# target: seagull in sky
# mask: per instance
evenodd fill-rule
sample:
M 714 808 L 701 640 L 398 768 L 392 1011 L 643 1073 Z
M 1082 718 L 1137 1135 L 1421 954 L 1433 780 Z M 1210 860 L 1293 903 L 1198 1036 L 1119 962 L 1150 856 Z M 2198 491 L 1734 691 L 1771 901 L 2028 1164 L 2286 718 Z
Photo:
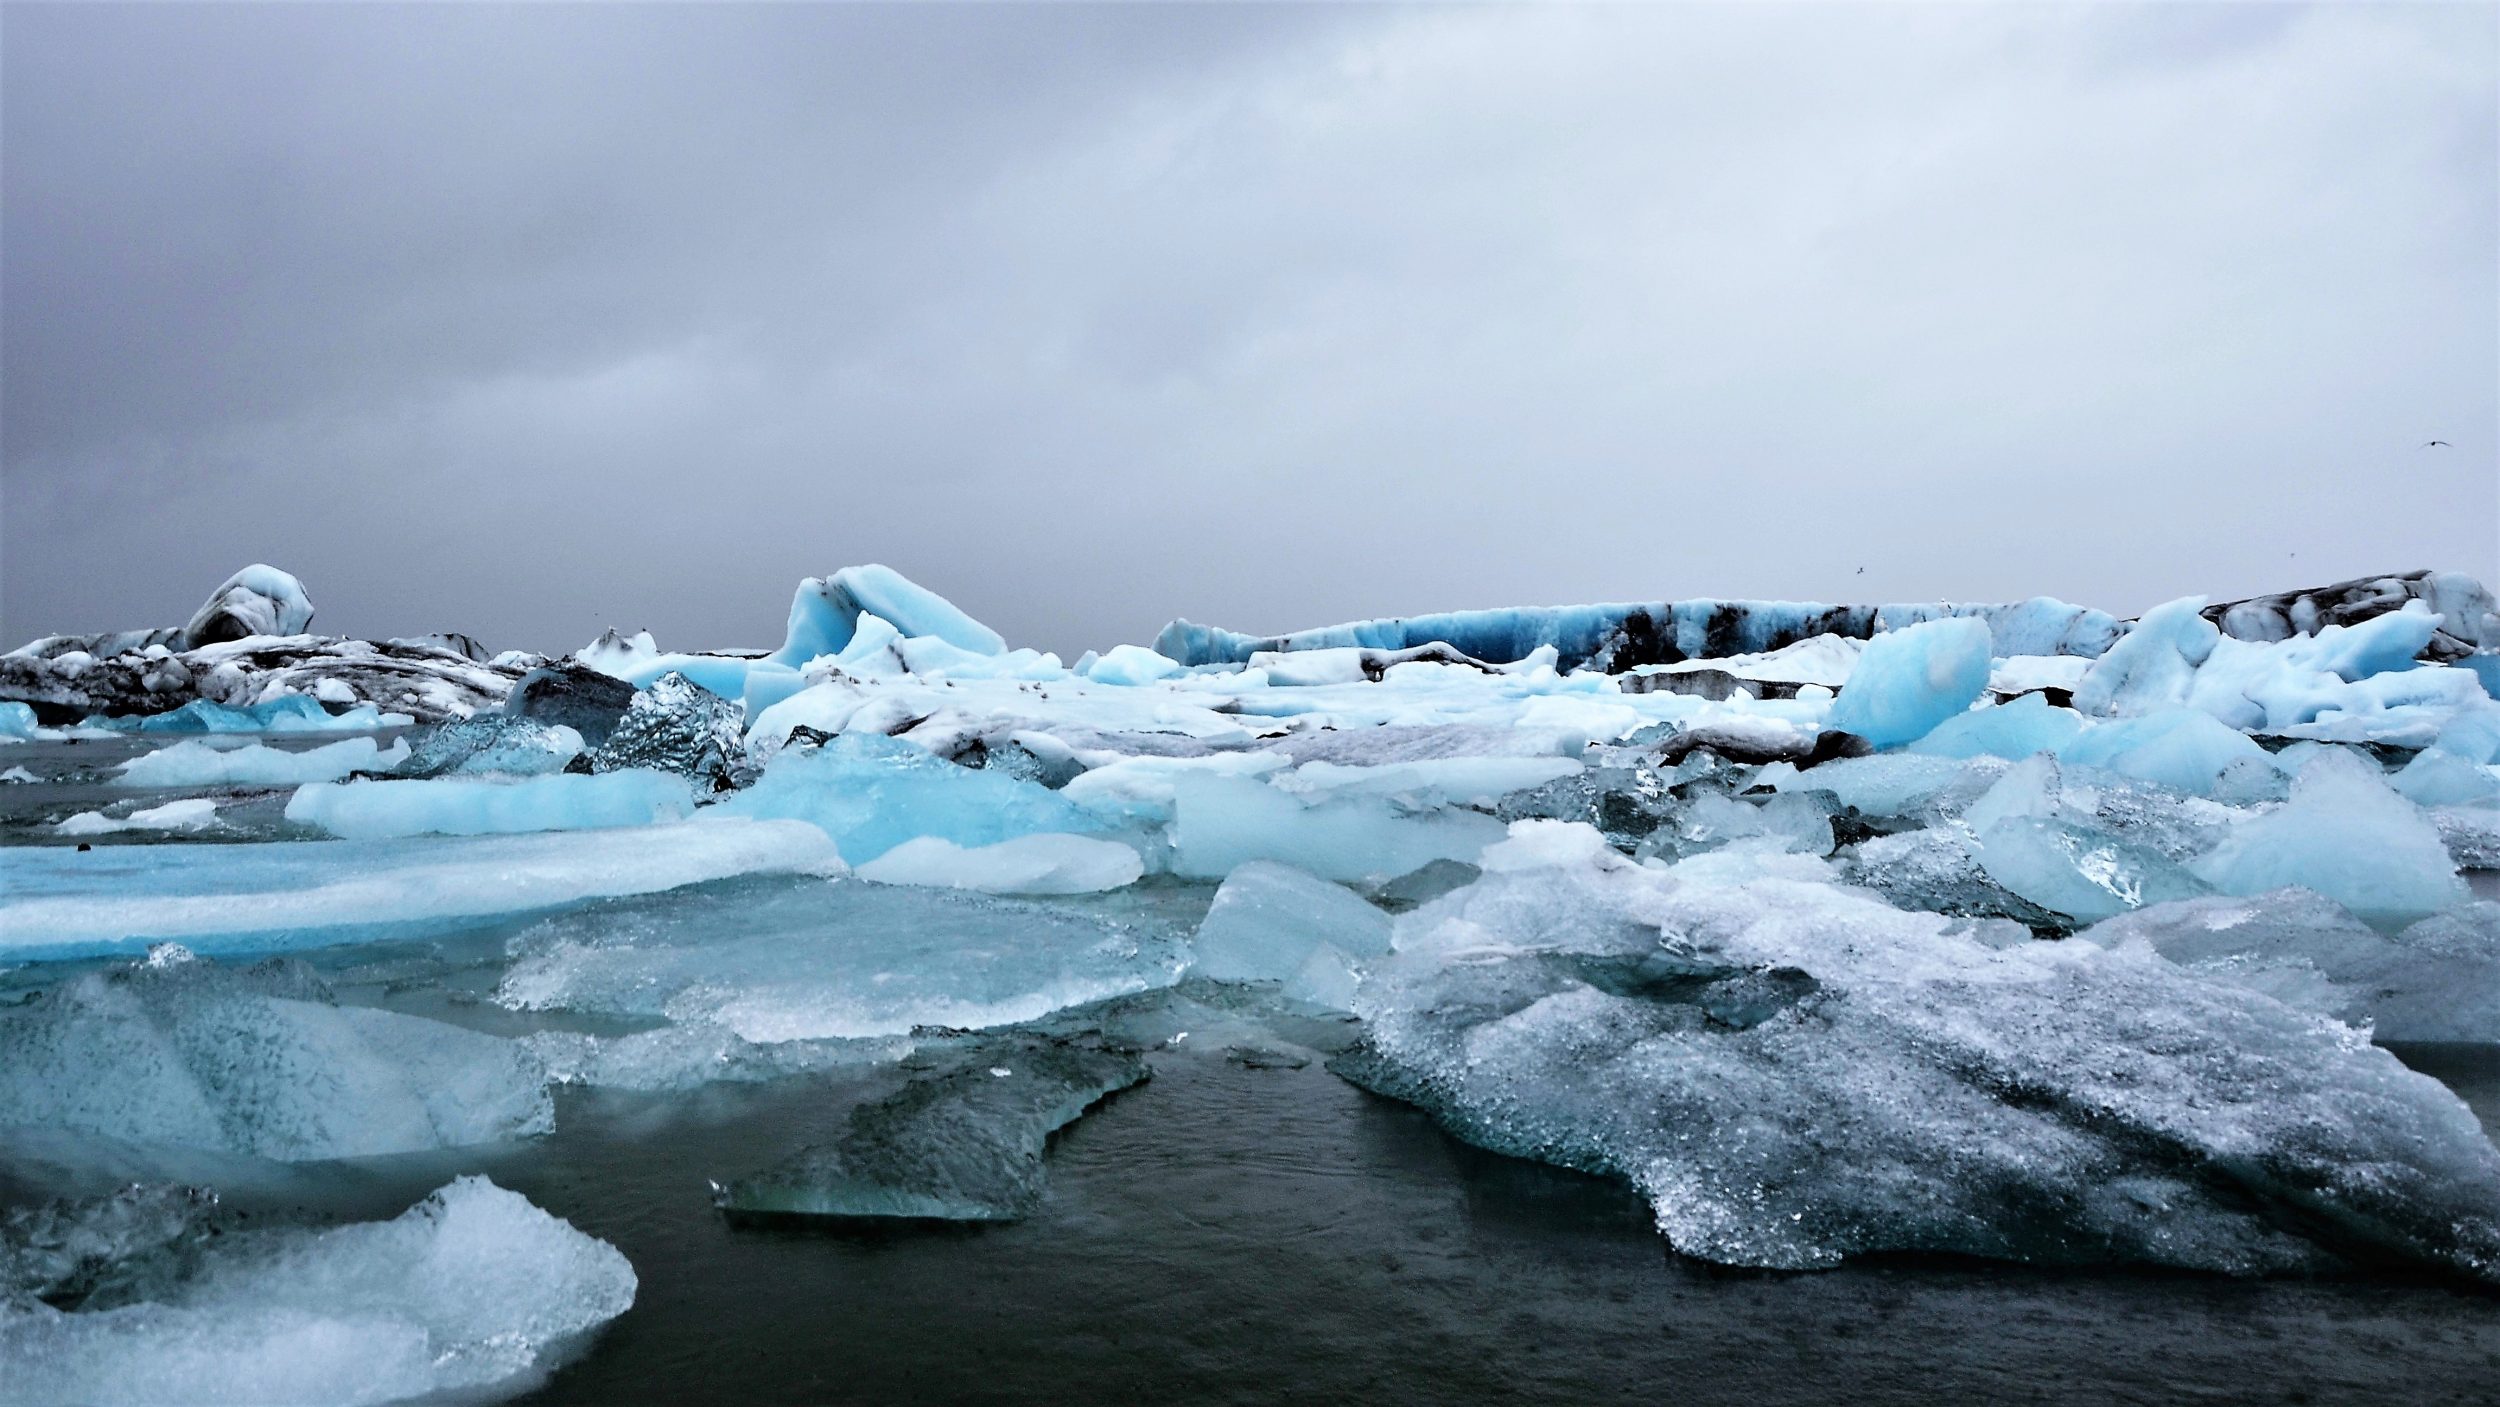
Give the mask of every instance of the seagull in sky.
M 2423 447 L 2453 447 L 2452 443 L 2442 440 L 2434 439 L 2426 442 Z

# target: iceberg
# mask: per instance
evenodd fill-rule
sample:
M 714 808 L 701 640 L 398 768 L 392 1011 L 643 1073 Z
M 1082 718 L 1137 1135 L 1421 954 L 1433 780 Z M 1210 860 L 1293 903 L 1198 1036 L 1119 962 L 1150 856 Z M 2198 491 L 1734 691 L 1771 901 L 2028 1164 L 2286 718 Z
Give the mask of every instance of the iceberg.
M 1035 903 L 931 888 L 839 882 L 805 883 L 740 894 L 696 891 L 617 904 L 548 919 L 512 939 L 515 960 L 498 987 L 495 1000 L 511 1009 L 647 1017 L 719 1026 L 750 1042 L 902 1036 L 921 1026 L 975 1029 L 1030 1021 L 1062 1008 L 1172 985 L 1187 958 L 1183 938 L 1156 929 Z
M 300 582 L 293 575 L 263 564 L 252 564 L 227 579 L 194 614 L 182 630 L 185 649 L 255 637 L 284 637 L 304 634 L 315 611 Z
M 1135 881 L 1143 874 L 1143 860 L 1135 849 L 1119 842 L 1045 832 L 968 849 L 932 835 L 906 841 L 854 869 L 859 878 L 875 883 L 963 889 L 1000 894 L 1080 894 L 1119 888 Z
M 637 690 L 612 670 L 572 661 L 555 661 L 528 671 L 515 681 L 504 702 L 501 712 L 508 717 L 568 728 L 593 747 L 604 743 L 633 703 Z
M 803 1150 L 775 1169 L 735 1180 L 717 1194 L 716 1203 L 734 1216 L 792 1216 L 871 1220 L 1012 1221 L 1031 1214 L 1044 1197 L 1046 1140 L 1107 1097 L 1148 1080 L 1150 1068 L 1135 1054 L 1067 1041 L 1027 1038 L 976 1045 L 940 1069 L 917 1076 L 894 1095 L 856 1108 L 841 1139 Z
M 2428 920 L 2391 937 L 2355 919 L 2342 905 L 2306 889 L 2287 888 L 2249 897 L 2213 897 L 2158 904 L 2093 925 L 2078 936 L 2106 947 L 2141 945 L 2199 973 L 2370 1029 L 2378 1040 L 2412 1042 L 2500 1043 L 2500 922 L 2468 905 L 2450 921 Z
M 91 836 L 135 830 L 186 831 L 202 829 L 216 824 L 216 801 L 205 798 L 193 798 L 170 802 L 154 807 L 133 810 L 127 816 L 116 818 L 99 811 L 77 813 L 54 826 L 55 834 L 67 836 Z
M 1883 1250 L 1924 1250 L 2046 1263 L 2144 1262 L 2242 1274 L 2394 1262 L 2500 1283 L 2500 1155 L 2456 1096 L 2330 1022 L 2150 958 L 2073 942 L 1994 946 L 1936 916 L 1905 913 L 1833 885 L 1775 878 L 1733 885 L 1687 883 L 1621 858 L 1586 826 L 1526 821 L 1483 857 L 1484 878 L 1398 920 L 1394 951 L 1358 992 L 1369 1044 L 1333 1067 L 1376 1090 L 1419 1104 L 1459 1135 L 1495 1150 L 1627 1178 L 1651 1201 L 1659 1229 L 1679 1251 L 1728 1264 L 1804 1270 Z
M 1697 600 L 1468 611 L 1368 620 L 1262 638 L 1175 619 L 1157 636 L 1156 651 L 1185 665 L 1244 664 L 1256 654 L 1346 648 L 1395 651 L 1442 643 L 1480 661 L 1499 664 L 1525 660 L 1542 648 L 1554 650 L 1557 670 L 1591 668 L 1613 675 L 1642 666 L 1770 653 L 1825 634 L 1865 640 L 1880 632 L 1938 619 L 1974 618 L 1988 625 L 1995 655 L 2099 655 L 2124 631 L 2122 623 L 2106 613 L 2041 597 L 2008 604 L 1914 603 L 1878 606 L 1764 601 Z
M 168 947 L 135 965 L 74 977 L 0 1013 L 0 1125 L 66 1129 L 130 1141 L 238 1153 L 288 1161 L 368 1156 L 489 1142 L 546 1133 L 554 1122 L 542 1072 L 523 1048 L 512 1042 L 407 1014 L 335 1005 L 308 971 L 281 963 L 231 970 Z
M 178 941 L 202 953 L 256 953 L 450 929 L 610 896 L 644 894 L 749 874 L 840 874 L 839 855 L 821 831 L 798 823 L 700 818 L 690 821 L 617 830 L 384 841 L 329 841 L 101 847 L 91 853 L 46 846 L 0 848 L 0 960 L 54 959 L 130 950 L 161 941 Z
M 1288 998 L 1342 1010 L 1350 1007 L 1365 963 L 1389 953 L 1391 922 L 1387 915 L 1342 887 L 1282 864 L 1254 860 L 1235 869 L 1222 883 L 1197 933 L 1192 974 L 1217 981 L 1277 983 Z
M 686 778 L 658 771 L 632 770 L 593 775 L 559 774 L 504 781 L 455 778 L 322 783 L 300 787 L 286 805 L 285 818 L 349 840 L 373 840 L 431 834 L 464 836 L 645 826 L 688 818 L 695 808 Z
M 828 577 L 803 579 L 794 596 L 784 645 L 765 659 L 771 663 L 798 670 L 819 657 L 839 654 L 851 641 L 861 615 L 871 615 L 889 623 L 905 636 L 935 638 L 978 656 L 1004 654 L 1005 640 L 942 597 L 880 564 L 845 567 Z
M 123 719 L 105 718 L 94 721 L 101 726 L 121 731 L 178 733 L 231 734 L 315 732 L 363 732 L 411 721 L 398 715 L 386 719 L 372 704 L 361 704 L 334 714 L 317 699 L 299 694 L 284 694 L 239 708 L 198 698 L 169 712 Z
M 114 781 L 119 786 L 165 788 L 284 786 L 336 781 L 355 774 L 384 772 L 407 760 L 410 753 L 404 741 L 396 741 L 386 750 L 370 738 L 353 738 L 303 751 L 288 751 L 261 744 L 223 751 L 195 741 L 177 743 L 122 764 Z
M 635 1272 L 620 1252 L 486 1180 L 472 1175 L 446 1185 L 394 1220 L 316 1230 L 284 1227 L 230 1230 L 212 1240 L 190 1236 L 187 1220 L 160 1231 L 166 1261 L 182 1268 L 156 1278 L 141 1297 L 64 1309 L 0 1285 L 0 1361 L 10 1365 L 9 1399 L 25 1404 L 179 1403 L 255 1407 L 276 1402 L 346 1406 L 411 1400 L 475 1400 L 526 1388 L 572 1343 L 630 1308 L 638 1288 Z M 55 1221 L 92 1222 L 115 1214 L 110 1203 L 55 1210 Z
M 2292 783 L 2290 801 L 2279 809 L 2236 821 L 2212 851 L 2190 865 L 2197 875 L 2224 893 L 2249 896 L 2287 887 L 2303 887 L 2326 895 L 2374 925 L 2400 927 L 2464 901 L 2469 896 L 2434 822 L 2418 807 L 2397 794 L 2369 763 L 2333 748 L 2309 757 Z
M 743 707 L 672 670 L 636 692 L 608 735 L 589 755 L 590 770 L 601 773 L 627 769 L 654 769 L 686 777 L 711 790 L 727 792 L 752 777 L 744 740 L 745 718 Z
M 585 736 L 571 727 L 501 714 L 482 714 L 475 717 L 441 724 L 412 736 L 409 758 L 392 770 L 397 777 L 423 779 L 445 776 L 534 776 L 563 771 L 585 750 Z
M 1880 634 L 1868 642 L 1828 716 L 1826 726 L 1862 737 L 1879 749 L 1912 743 L 1970 707 L 1988 687 L 1991 638 L 1984 622 L 1963 618 L 1935 620 Z
M 2056 752 L 2062 763 L 2094 767 L 2194 795 L 2214 796 L 2234 772 L 2263 774 L 2275 771 L 2273 759 L 2247 736 L 2201 711 L 2181 706 L 2096 725 L 2080 732 Z
M 869 734 L 845 733 L 813 747 L 786 747 L 775 755 L 754 784 L 711 808 L 719 815 L 805 820 L 833 838 L 846 858 L 855 864 L 873 860 L 908 840 L 929 835 L 969 849 L 1039 833 L 1089 833 L 1104 829 L 1102 821 L 1056 791 L 1000 772 L 970 769 L 938 759 L 911 743 Z
M 1436 860 L 1472 861 L 1481 848 L 1499 839 L 1504 827 L 1490 816 L 1470 810 L 1438 809 L 1408 815 L 1386 799 L 1360 796 L 1306 802 L 1261 781 L 1198 772 L 1175 780 L 1171 870 L 1178 875 L 1220 879 L 1254 859 L 1288 863 L 1327 880 L 1382 883 Z
M 1169 677 L 1183 669 L 1178 663 L 1142 646 L 1123 644 L 1102 653 L 1083 673 L 1096 682 L 1133 686 L 1149 684 Z
M 2056 752 L 2073 742 L 2084 729 L 2084 720 L 2073 710 L 2052 705 L 2043 694 L 2026 693 L 2000 704 L 1973 709 L 1947 718 L 1905 749 L 1911 753 L 1952 758 L 1992 756 L 2019 761 L 2041 752 Z

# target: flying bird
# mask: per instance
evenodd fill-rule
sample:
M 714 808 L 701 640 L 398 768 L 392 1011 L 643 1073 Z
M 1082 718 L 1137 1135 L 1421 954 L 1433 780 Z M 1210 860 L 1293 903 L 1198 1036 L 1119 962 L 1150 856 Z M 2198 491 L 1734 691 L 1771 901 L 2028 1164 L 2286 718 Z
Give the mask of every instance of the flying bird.
M 1866 569 L 1862 566 L 1856 570 L 1856 574 L 1863 575 Z
M 2443 440 L 2435 439 L 2424 443 L 2424 447 L 2454 447 L 2448 442 Z

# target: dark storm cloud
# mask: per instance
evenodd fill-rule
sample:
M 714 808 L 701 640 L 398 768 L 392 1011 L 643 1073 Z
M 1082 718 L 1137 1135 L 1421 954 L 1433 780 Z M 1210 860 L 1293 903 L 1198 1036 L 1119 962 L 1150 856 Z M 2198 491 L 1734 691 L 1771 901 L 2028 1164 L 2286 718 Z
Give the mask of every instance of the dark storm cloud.
M 876 558 L 923 578 L 1019 641 L 1066 649 L 1145 637 L 1172 612 L 1262 629 L 1429 607 L 1693 594 L 1979 598 L 2047 591 L 2126 610 L 2187 590 L 2244 591 L 2416 564 L 2497 573 L 2495 14 L 2476 8 L 2054 7 L 1329 10 L 1282 7 L 10 7 L 0 38 L 0 337 L 5 633 L 172 622 L 233 565 L 264 558 L 304 575 L 331 630 L 470 629 L 495 643 L 570 648 L 603 625 L 652 626 L 669 645 L 771 643 L 794 578 Z

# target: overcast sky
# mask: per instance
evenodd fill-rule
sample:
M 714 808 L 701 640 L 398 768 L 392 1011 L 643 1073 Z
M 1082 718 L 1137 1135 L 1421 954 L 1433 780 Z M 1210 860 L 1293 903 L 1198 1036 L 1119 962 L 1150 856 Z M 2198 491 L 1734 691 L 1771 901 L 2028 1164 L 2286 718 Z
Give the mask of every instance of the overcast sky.
M 1063 651 L 1147 638 L 1171 615 L 1266 631 L 1424 609 L 1706 595 L 1892 600 L 2055 595 L 2129 612 L 2191 590 L 2233 595 L 2425 565 L 2500 577 L 2500 7 L 2228 5 L 1462 8 L 8 6 L 0 23 L 0 636 L 178 623 L 227 571 L 263 559 L 304 578 L 326 630 L 371 636 L 460 628 L 499 648 L 572 649 L 606 627 L 651 628 L 669 648 L 775 644 L 795 580 L 870 559 L 903 569 L 1021 642 Z

